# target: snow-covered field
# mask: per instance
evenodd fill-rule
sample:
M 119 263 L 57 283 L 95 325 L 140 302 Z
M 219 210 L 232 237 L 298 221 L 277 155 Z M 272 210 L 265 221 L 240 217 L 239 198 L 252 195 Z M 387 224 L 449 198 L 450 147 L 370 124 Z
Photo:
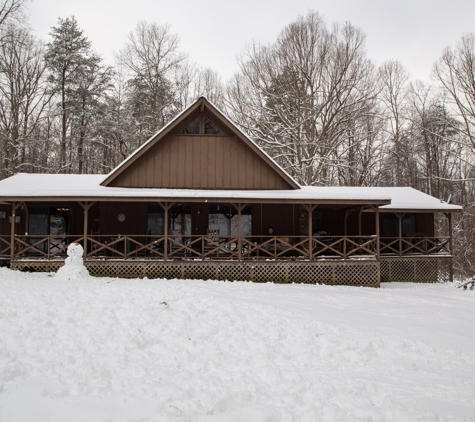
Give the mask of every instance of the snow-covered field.
M 256 284 L 245 282 L 134 280 L 95 278 L 71 281 L 42 274 L 24 274 L 0 268 L 0 422 L 142 421 L 251 421 L 475 421 L 475 291 L 464 291 L 451 284 L 384 284 L 381 289 L 303 285 Z

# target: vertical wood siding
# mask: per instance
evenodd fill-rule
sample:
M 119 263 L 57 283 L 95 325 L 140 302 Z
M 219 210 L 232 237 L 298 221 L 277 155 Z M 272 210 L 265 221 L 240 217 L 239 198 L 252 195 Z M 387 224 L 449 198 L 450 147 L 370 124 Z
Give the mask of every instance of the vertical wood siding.
M 293 189 L 290 185 L 254 151 L 235 136 L 179 135 L 170 134 L 159 142 L 113 181 L 112 185 L 118 187 L 161 188 L 214 189 L 241 189 L 245 190 L 260 189 Z

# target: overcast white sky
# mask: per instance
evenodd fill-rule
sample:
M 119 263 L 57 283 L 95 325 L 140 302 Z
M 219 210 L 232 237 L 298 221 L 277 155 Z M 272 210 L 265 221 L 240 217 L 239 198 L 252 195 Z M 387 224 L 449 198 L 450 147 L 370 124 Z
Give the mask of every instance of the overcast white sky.
M 187 53 L 194 62 L 217 71 L 226 80 L 238 70 L 236 56 L 243 52 L 245 46 L 254 40 L 265 44 L 273 42 L 284 27 L 309 10 L 314 10 L 323 15 L 328 24 L 349 21 L 363 30 L 367 36 L 366 45 L 369 57 L 379 65 L 390 59 L 398 59 L 415 79 L 420 79 L 428 82 L 433 64 L 446 46 L 455 44 L 465 32 L 475 32 L 475 0 L 293 0 L 280 2 L 273 0 L 243 0 L 232 2 L 223 0 L 58 0 L 30 0 L 28 15 L 30 24 L 40 38 L 48 41 L 50 28 L 57 25 L 58 19 L 74 15 L 95 49 L 111 65 L 114 53 L 125 44 L 127 36 L 141 20 L 162 24 L 169 23 L 173 32 L 178 34 L 181 40 L 181 51 Z

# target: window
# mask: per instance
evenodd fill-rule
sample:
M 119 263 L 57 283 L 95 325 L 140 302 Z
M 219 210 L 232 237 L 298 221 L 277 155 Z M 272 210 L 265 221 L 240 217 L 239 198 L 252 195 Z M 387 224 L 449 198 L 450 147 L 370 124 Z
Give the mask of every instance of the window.
M 209 134 L 222 135 L 223 133 L 213 122 L 206 118 L 205 119 L 205 123 L 204 132 L 205 134 Z
M 238 237 L 238 218 L 237 211 L 232 206 L 226 205 L 210 205 L 208 212 L 208 230 L 219 230 L 220 236 L 229 237 Z M 252 220 L 251 207 L 247 207 L 241 211 L 242 236 L 250 236 L 252 233 Z
M 206 117 L 202 115 L 195 119 L 184 128 L 181 133 L 184 134 L 198 134 L 219 135 L 223 135 L 225 134 L 216 124 Z
M 383 213 L 382 237 L 399 237 L 399 221 L 398 217 L 394 214 L 390 213 Z M 416 219 L 414 213 L 406 213 L 402 218 L 402 237 L 409 237 L 413 236 L 416 231 Z
M 405 237 L 412 237 L 416 231 L 416 221 L 415 214 L 411 213 L 410 213 L 403 215 L 402 222 L 402 236 Z
M 164 234 L 164 210 L 158 205 L 148 205 L 148 226 L 147 233 L 151 235 L 160 235 Z
M 197 118 L 186 127 L 184 128 L 182 132 L 184 134 L 200 134 L 200 118 Z
M 173 206 L 170 210 L 169 215 L 169 226 L 170 230 L 174 231 L 178 231 L 184 235 L 191 235 L 191 206 L 187 205 L 179 205 L 181 204 Z

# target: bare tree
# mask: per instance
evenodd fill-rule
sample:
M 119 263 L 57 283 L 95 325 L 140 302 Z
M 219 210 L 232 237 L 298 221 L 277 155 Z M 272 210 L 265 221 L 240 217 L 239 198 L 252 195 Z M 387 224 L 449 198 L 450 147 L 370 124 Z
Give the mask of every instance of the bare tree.
M 23 16 L 22 14 L 22 10 L 25 4 L 25 0 L 0 0 L 0 26 L 7 23 L 8 21 L 17 20 L 21 20 Z
M 134 136 L 134 121 L 127 107 L 127 88 L 126 77 L 119 66 L 112 75 L 111 81 L 112 85 L 107 95 L 104 99 L 104 111 L 96 123 L 94 141 L 89 152 L 89 162 L 94 164 L 94 172 L 101 173 L 107 173 L 114 168 L 132 152 L 132 146 L 129 139 Z
M 455 48 L 446 48 L 441 57 L 434 67 L 435 74 L 444 89 L 449 94 L 458 117 L 463 123 L 463 131 L 467 138 L 468 144 L 475 152 L 475 34 L 465 34 L 457 44 Z
M 44 49 L 26 29 L 19 28 L 9 24 L 3 31 L 3 42 L 0 46 L 0 138 L 3 146 L 2 150 L 1 176 L 5 177 L 19 171 L 31 171 L 36 169 L 38 155 L 28 155 L 31 148 L 36 149 L 33 143 L 38 143 L 42 140 L 36 138 L 38 127 L 45 116 L 45 109 L 51 98 L 47 91 L 43 57 Z
M 460 189 L 460 182 L 456 182 L 464 153 L 460 135 L 457 130 L 458 122 L 450 115 L 442 96 L 438 95 L 431 87 L 418 82 L 412 86 L 410 98 L 411 106 L 409 117 L 411 122 L 411 139 L 415 149 L 417 163 L 419 170 L 420 185 L 416 187 L 438 198 L 445 199 L 456 190 Z
M 145 139 L 167 123 L 177 110 L 176 103 L 176 92 L 173 77 L 179 67 L 185 60 L 186 56 L 178 51 L 179 39 L 177 35 L 172 34 L 169 25 L 163 26 L 152 23 L 140 22 L 134 32 L 129 33 L 127 45 L 115 55 L 119 63 L 131 73 L 128 81 L 129 95 L 131 109 L 140 129 L 140 138 Z
M 179 108 L 183 109 L 193 102 L 200 96 L 204 96 L 214 104 L 220 108 L 224 108 L 224 86 L 218 73 L 209 68 L 201 69 L 196 65 L 187 61 L 183 61 L 177 69 L 174 76 L 174 85 L 176 89 L 177 104 Z
M 403 133 L 405 125 L 407 125 L 407 120 L 405 115 L 406 103 L 408 92 L 409 74 L 398 61 L 390 61 L 383 64 L 379 69 L 379 78 L 382 86 L 379 97 L 384 107 L 387 120 L 386 130 L 388 135 L 388 140 L 395 146 L 391 150 L 393 154 L 392 158 L 395 163 L 395 173 L 394 182 L 396 186 L 403 186 L 403 164 L 405 160 L 403 154 L 404 149 L 402 145 L 403 141 Z
M 206 69 L 198 70 L 198 72 L 194 82 L 194 97 L 204 96 L 210 101 L 217 106 L 221 108 L 224 107 L 224 87 L 221 78 L 218 73 L 211 69 L 207 68 Z
M 346 133 L 342 136 L 342 140 L 338 148 L 334 149 L 335 161 L 339 163 L 334 169 L 337 175 L 338 184 L 345 186 L 376 186 L 380 181 L 384 144 L 383 139 L 384 119 L 376 101 L 367 101 L 357 113 L 350 113 L 348 121 Z M 358 117 L 353 119 L 351 115 Z
M 336 182 L 331 180 L 334 167 L 342 164 L 335 160 L 334 153 L 345 139 L 350 124 L 356 120 L 358 113 L 366 111 L 364 104 L 375 96 L 374 71 L 372 64 L 365 56 L 364 45 L 364 34 L 350 24 L 336 25 L 329 31 L 322 18 L 316 13 L 311 12 L 285 28 L 273 45 L 266 47 L 254 44 L 247 50 L 246 55 L 240 59 L 241 74 L 235 77 L 228 90 L 227 105 L 233 118 L 272 156 L 293 176 L 300 182 L 306 184 L 326 184 Z

